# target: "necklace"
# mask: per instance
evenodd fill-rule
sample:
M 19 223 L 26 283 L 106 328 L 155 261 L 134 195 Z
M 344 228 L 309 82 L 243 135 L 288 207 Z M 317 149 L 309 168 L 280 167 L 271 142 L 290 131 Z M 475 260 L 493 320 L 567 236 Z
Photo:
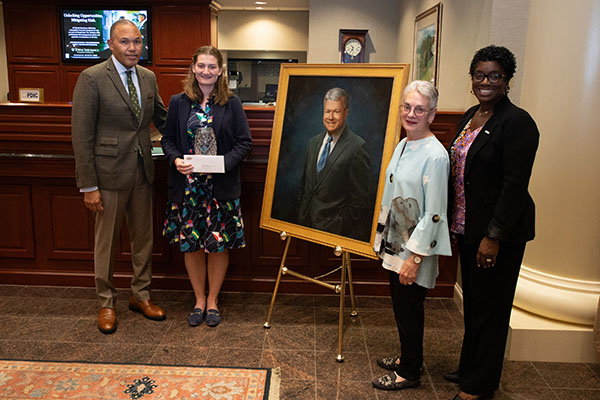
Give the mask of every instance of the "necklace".
M 491 112 L 490 111 L 490 110 L 483 111 L 480 109 L 478 109 L 478 113 L 483 114 L 481 115 L 485 115 Z

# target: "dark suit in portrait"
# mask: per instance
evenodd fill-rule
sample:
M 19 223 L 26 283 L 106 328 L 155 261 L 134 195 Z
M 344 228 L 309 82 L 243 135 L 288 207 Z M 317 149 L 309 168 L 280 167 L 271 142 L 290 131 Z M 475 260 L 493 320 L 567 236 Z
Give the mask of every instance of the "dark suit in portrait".
M 308 227 L 368 242 L 370 231 L 372 210 L 370 208 L 371 189 L 370 184 L 370 160 L 365 140 L 353 132 L 348 127 L 344 127 L 322 170 L 317 173 L 317 164 L 321 147 L 327 132 L 319 134 L 310 139 L 307 148 L 304 170 L 301 181 L 300 196 L 299 223 Z
M 151 154 L 150 125 L 152 121 L 158 129 L 162 131 L 166 117 L 166 110 L 159 95 L 155 74 L 151 71 L 138 65 L 133 66 L 138 79 L 141 104 L 140 120 L 136 117 L 131 99 L 112 58 L 84 70 L 79 76 L 73 95 L 72 118 L 72 137 L 76 163 L 76 179 L 78 188 L 99 188 L 103 210 L 95 213 L 95 238 L 94 261 L 96 290 L 102 307 L 115 309 L 116 290 L 113 284 L 113 259 L 123 219 L 127 218 L 132 254 L 133 276 L 131 284 L 133 295 L 139 301 L 148 300 L 151 277 L 151 261 L 153 242 L 152 211 L 152 185 L 154 181 L 154 167 Z

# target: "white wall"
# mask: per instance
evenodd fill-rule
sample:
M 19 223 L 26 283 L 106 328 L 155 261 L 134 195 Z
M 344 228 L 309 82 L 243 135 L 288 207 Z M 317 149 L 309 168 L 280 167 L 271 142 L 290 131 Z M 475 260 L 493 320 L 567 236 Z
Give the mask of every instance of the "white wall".
M 366 60 L 371 63 L 386 63 L 397 62 L 398 13 L 399 7 L 399 0 L 379 0 L 375 1 L 353 0 L 310 0 L 309 42 L 307 59 L 309 63 L 339 63 L 341 59 L 339 29 L 368 29 L 366 48 L 367 55 Z
M 531 184 L 531 189 L 537 205 L 537 238 L 529 245 L 524 264 L 541 268 L 548 273 L 578 279 L 600 281 L 600 158 L 598 154 L 600 147 L 600 3 L 596 0 L 578 0 L 577 5 L 559 0 L 531 0 L 521 104 L 534 116 L 542 135 Z
M 218 38 L 219 48 L 226 50 L 254 50 L 285 51 L 306 51 L 308 47 L 308 19 L 309 15 L 307 11 L 276 12 L 272 11 L 221 11 L 219 15 Z

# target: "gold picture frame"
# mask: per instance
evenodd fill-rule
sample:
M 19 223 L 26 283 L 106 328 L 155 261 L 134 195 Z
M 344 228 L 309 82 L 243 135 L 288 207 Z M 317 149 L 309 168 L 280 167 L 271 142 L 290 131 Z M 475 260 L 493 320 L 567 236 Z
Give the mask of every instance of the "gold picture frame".
M 282 64 L 281 69 L 260 222 L 260 227 L 280 233 L 285 232 L 290 236 L 332 247 L 340 246 L 342 250 L 372 258 L 377 258 L 372 249 L 383 190 L 386 169 L 400 134 L 399 114 L 402 92 L 408 81 L 409 64 Z M 349 94 L 349 101 L 346 127 L 364 140 L 362 147 L 368 158 L 368 171 L 358 171 L 367 178 L 361 180 L 368 195 L 368 202 L 362 202 L 364 212 L 353 214 L 356 221 L 351 228 L 339 233 L 333 229 L 317 227 L 305 222 L 299 214 L 306 191 L 305 171 L 313 165 L 306 160 L 309 154 L 309 141 L 325 137 L 323 110 L 325 92 L 334 87 L 342 88 Z M 331 187 L 343 187 L 338 192 L 341 197 L 350 190 L 354 176 L 347 176 L 347 181 L 337 179 Z M 344 147 L 336 144 L 330 154 L 336 157 L 343 151 Z M 340 208 L 339 214 L 332 217 L 342 219 L 342 213 L 348 213 L 352 206 Z M 332 158 L 331 165 L 338 159 Z M 330 168 L 326 165 L 322 172 Z
M 439 3 L 418 15 L 415 19 L 413 54 L 413 80 L 423 80 L 428 81 L 437 86 L 439 65 L 439 58 L 441 34 L 442 10 L 442 3 Z

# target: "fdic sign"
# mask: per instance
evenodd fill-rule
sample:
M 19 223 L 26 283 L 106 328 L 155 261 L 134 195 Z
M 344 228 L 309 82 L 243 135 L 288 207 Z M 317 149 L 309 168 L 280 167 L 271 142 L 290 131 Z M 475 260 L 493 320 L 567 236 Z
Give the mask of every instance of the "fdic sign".
M 19 88 L 19 102 L 27 102 L 42 103 L 44 100 L 44 88 Z

